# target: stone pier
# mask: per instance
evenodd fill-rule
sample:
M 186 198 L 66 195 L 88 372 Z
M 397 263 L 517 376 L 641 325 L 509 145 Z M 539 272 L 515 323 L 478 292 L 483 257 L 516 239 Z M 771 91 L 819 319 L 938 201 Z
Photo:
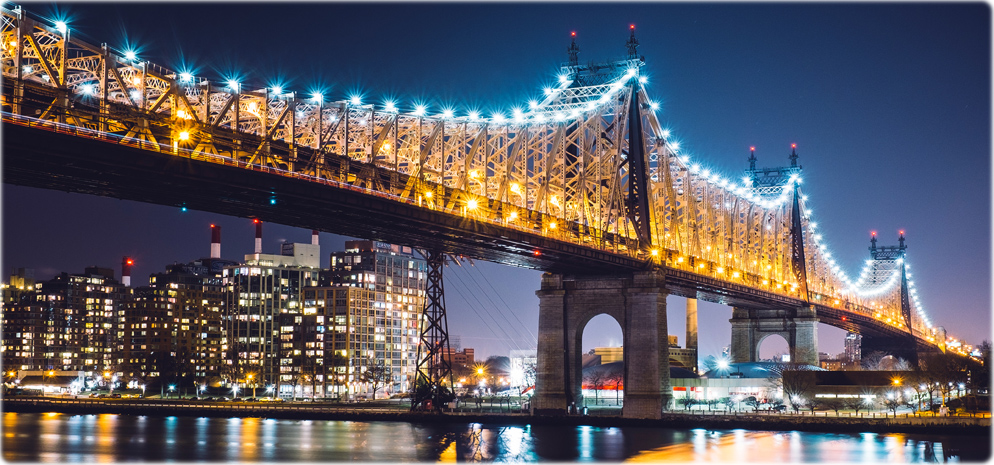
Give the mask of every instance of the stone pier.
M 538 295 L 540 300 L 536 392 L 533 402 L 535 413 L 566 413 L 571 404 L 582 408 L 581 338 L 585 326 L 595 315 L 604 314 L 612 316 L 622 328 L 625 366 L 624 375 L 624 403 L 622 415 L 627 418 L 660 418 L 672 398 L 669 377 L 669 354 L 667 336 L 665 274 L 661 271 L 647 271 L 614 276 L 594 277 L 544 274 Z
M 818 320 L 815 309 L 811 306 L 792 309 L 755 309 L 733 308 L 731 344 L 731 363 L 758 361 L 759 344 L 768 336 L 776 334 L 782 336 L 788 343 L 791 362 L 807 364 L 818 366 L 817 328 Z

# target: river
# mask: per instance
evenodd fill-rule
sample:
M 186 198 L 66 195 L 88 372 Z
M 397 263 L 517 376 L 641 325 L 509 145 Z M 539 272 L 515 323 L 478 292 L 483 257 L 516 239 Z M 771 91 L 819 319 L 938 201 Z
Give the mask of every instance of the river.
M 5 412 L 3 419 L 3 460 L 10 462 L 34 462 L 227 461 L 250 462 L 296 461 L 445 462 L 625 461 L 662 462 L 880 462 L 985 461 L 990 455 L 990 439 L 985 436 L 962 437 L 902 434 L 856 434 L 621 427 L 561 426 L 513 426 L 470 423 L 434 424 L 246 418 L 162 417 L 109 414 L 91 415 Z

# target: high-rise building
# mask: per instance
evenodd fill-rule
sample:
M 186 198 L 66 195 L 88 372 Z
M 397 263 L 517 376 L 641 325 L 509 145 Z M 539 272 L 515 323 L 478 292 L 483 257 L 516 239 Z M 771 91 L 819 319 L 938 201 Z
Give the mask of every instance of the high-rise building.
M 134 290 L 134 301 L 126 315 L 123 382 L 135 381 L 143 384 L 151 378 L 167 377 L 171 381 L 188 382 L 182 388 L 192 388 L 196 385 L 207 383 L 217 385 L 220 380 L 223 354 L 226 344 L 223 328 L 223 312 L 226 302 L 221 274 L 224 266 L 238 265 L 236 262 L 214 258 L 206 258 L 183 264 L 168 265 L 165 273 L 151 274 L 148 285 Z M 193 378 L 175 380 L 177 373 Z
M 346 251 L 331 253 L 331 268 L 335 284 L 361 288 L 374 291 L 374 317 L 368 324 L 372 326 L 373 337 L 356 357 L 361 358 L 372 358 L 383 363 L 389 374 L 390 380 L 386 392 L 401 392 L 409 390 L 417 365 L 417 347 L 419 340 L 419 318 L 424 302 L 427 267 L 425 259 L 415 255 L 411 248 L 372 241 L 346 241 Z
M 311 393 L 321 397 L 335 397 L 344 398 L 346 394 L 355 394 L 371 390 L 370 386 L 364 385 L 362 375 L 371 365 L 380 363 L 368 355 L 377 342 L 375 323 L 374 290 L 345 286 L 321 286 L 304 288 L 303 312 L 299 314 L 283 314 L 281 328 L 281 377 L 283 383 L 294 385 L 301 396 Z
M 266 387 L 280 385 L 278 392 L 289 395 L 289 387 L 282 386 L 280 375 L 281 347 L 281 326 L 287 322 L 285 315 L 302 315 L 304 287 L 318 285 L 320 271 L 319 244 L 285 243 L 281 247 L 282 255 L 260 254 L 247 254 L 243 265 L 224 267 L 223 280 L 227 297 L 225 321 L 228 341 L 223 378 L 230 383 L 251 383 Z
M 33 277 L 33 270 L 21 268 L 12 273 L 8 283 L 2 284 L 3 302 L 0 308 L 3 318 L 3 366 L 5 370 L 18 371 L 43 370 L 46 364 L 44 358 L 46 338 L 43 336 L 55 322 L 49 324 L 47 315 L 39 311 L 39 306 L 33 306 L 36 302 L 35 281 Z
M 33 292 L 27 287 L 25 277 L 14 280 L 19 288 L 16 293 L 9 283 L 5 289 L 3 315 L 4 326 L 3 341 L 5 365 L 25 370 L 50 370 L 83 371 L 90 375 L 104 371 L 118 372 L 122 360 L 124 303 L 131 299 L 131 290 L 116 280 L 110 268 L 87 267 L 82 275 L 63 273 L 50 280 L 35 284 Z
M 846 366 L 859 366 L 861 359 L 861 335 L 857 333 L 848 332 L 845 339 L 844 354 L 844 359 L 843 361 Z

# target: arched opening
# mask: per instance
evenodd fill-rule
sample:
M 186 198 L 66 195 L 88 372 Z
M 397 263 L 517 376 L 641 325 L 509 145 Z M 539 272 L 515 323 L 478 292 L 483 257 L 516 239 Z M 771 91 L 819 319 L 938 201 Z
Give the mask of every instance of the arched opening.
M 764 361 L 775 361 L 777 362 L 790 361 L 790 348 L 787 340 L 782 336 L 778 334 L 770 334 L 765 336 L 758 342 L 757 351 L 757 359 Z
M 583 326 L 578 345 L 581 349 L 580 365 L 582 401 L 584 406 L 595 408 L 620 408 L 623 404 L 624 374 L 624 339 L 621 324 L 613 317 L 606 314 L 600 314 L 593 317 Z

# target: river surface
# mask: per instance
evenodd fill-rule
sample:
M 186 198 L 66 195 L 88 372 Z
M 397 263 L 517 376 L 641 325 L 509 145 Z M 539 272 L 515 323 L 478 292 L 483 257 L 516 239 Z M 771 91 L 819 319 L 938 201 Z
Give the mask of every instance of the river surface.
M 510 426 L 469 423 L 434 424 L 246 418 L 164 417 L 107 414 L 93 415 L 43 414 L 3 412 L 3 460 L 10 462 L 109 462 L 142 461 L 165 462 L 225 461 L 252 462 L 296 461 L 445 462 L 623 461 L 648 462 L 903 462 L 986 461 L 990 454 L 990 439 L 985 436 L 952 436 L 865 433 L 854 434 L 620 427 L 559 426 Z

